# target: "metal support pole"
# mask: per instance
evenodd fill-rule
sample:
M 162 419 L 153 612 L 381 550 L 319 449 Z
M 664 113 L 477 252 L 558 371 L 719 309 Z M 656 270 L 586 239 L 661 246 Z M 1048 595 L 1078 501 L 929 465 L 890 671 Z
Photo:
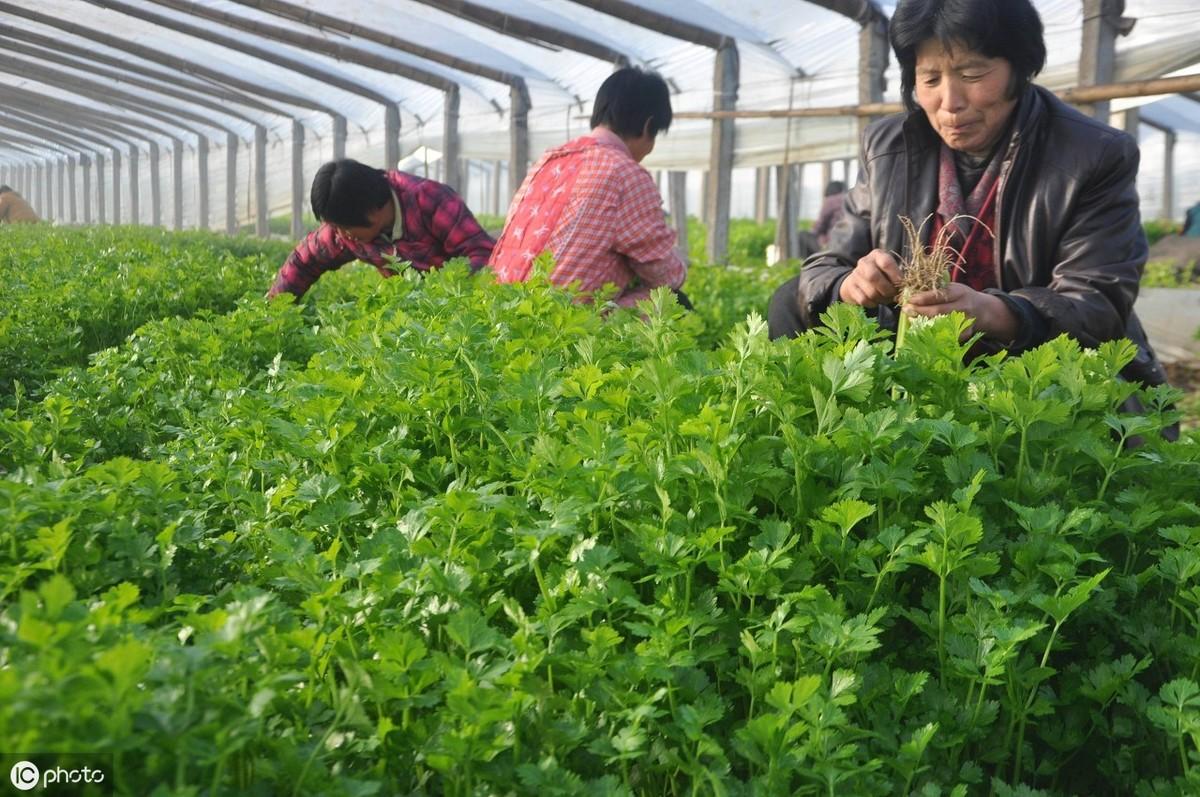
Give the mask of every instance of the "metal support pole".
M 1078 85 L 1083 86 L 1112 83 L 1115 72 L 1115 41 L 1117 36 L 1126 34 L 1133 28 L 1133 21 L 1121 17 L 1125 9 L 1125 0 L 1083 0 L 1083 27 L 1078 77 Z M 1110 103 L 1106 99 L 1089 104 L 1079 104 L 1078 108 L 1104 124 L 1109 121 Z
M 225 227 L 227 235 L 236 235 L 238 231 L 236 182 L 238 139 L 233 133 L 228 133 L 226 143 L 226 222 Z
M 210 229 L 209 209 L 210 201 L 210 178 L 208 165 L 209 141 L 205 135 L 199 135 L 197 143 L 197 159 L 198 187 L 199 191 L 196 224 L 197 229 L 206 230 Z
M 130 192 L 130 223 L 137 226 L 140 222 L 140 184 L 139 165 L 140 153 L 135 144 L 130 147 L 129 162 Z
M 460 172 L 459 161 L 461 152 L 459 128 L 459 116 L 460 94 L 456 84 L 444 93 L 443 146 L 443 161 L 446 165 L 445 183 L 465 196 L 467 190 L 465 173 Z
M 67 161 L 58 161 L 55 165 L 57 194 L 56 197 L 56 218 L 61 222 L 67 221 L 66 206 L 66 173 Z
M 885 74 L 887 69 L 890 50 L 886 18 L 879 16 L 864 24 L 860 31 L 859 46 L 859 103 L 864 104 L 882 103 L 886 84 Z M 858 130 L 860 138 L 866 126 L 872 121 L 874 117 L 860 116 L 858 120 Z
M 160 148 L 156 142 L 151 141 L 149 150 L 150 166 L 150 187 L 151 221 L 152 226 L 157 227 L 162 226 L 161 197 Z
M 43 201 L 44 211 L 44 217 L 48 219 L 54 218 L 54 193 L 53 189 L 54 171 L 54 162 L 47 160 L 43 174 L 44 178 L 44 197 Z
M 268 200 L 267 193 L 266 168 L 266 155 L 267 137 L 266 128 L 261 125 L 255 125 L 255 134 L 254 166 L 255 182 L 255 200 L 256 210 L 255 233 L 259 238 L 265 238 L 269 236 Z
M 112 178 L 112 223 L 115 225 L 120 225 L 122 220 L 122 203 L 120 174 L 121 160 L 121 152 L 119 148 L 114 148 L 113 151 L 111 164 Z
M 677 237 L 676 248 L 685 263 L 689 261 L 688 225 L 686 193 L 687 171 L 671 171 L 668 175 L 668 189 L 670 208 L 670 212 Z
M 104 170 L 106 159 L 102 152 L 97 152 L 95 161 L 96 167 L 97 222 L 101 224 L 105 223 L 106 217 L 106 212 Z
M 502 208 L 501 203 L 501 191 L 502 161 L 493 161 L 491 173 L 491 213 L 494 215 L 500 215 L 505 213 L 506 209 Z
M 80 161 L 82 176 L 82 192 L 83 222 L 89 225 L 93 223 L 91 196 L 91 177 L 90 173 L 92 165 L 96 160 L 85 155 L 81 155 Z
M 345 117 L 340 115 L 333 115 L 333 160 L 340 160 L 345 158 L 347 135 L 347 121 Z
M 1163 201 L 1162 218 L 1169 221 L 1174 219 L 1174 170 L 1175 150 L 1177 142 L 1177 134 L 1173 132 L 1165 132 L 1163 179 Z
M 710 189 L 708 214 L 711 218 L 708 234 L 707 251 L 710 261 L 716 263 L 725 262 L 728 253 L 730 209 L 735 131 L 735 122 L 731 119 L 721 119 L 713 121 L 712 146 L 710 160 Z M 717 50 L 714 69 L 714 110 L 732 110 L 736 108 L 740 73 L 739 55 L 736 45 L 732 40 L 728 40 Z
M 775 243 L 780 261 L 798 257 L 797 206 L 798 195 L 796 191 L 799 165 L 793 164 L 776 166 L 776 176 L 777 224 Z
M 69 211 L 68 216 L 70 223 L 74 224 L 78 222 L 77 181 L 77 165 L 76 158 L 72 156 L 68 158 L 68 187 Z
M 384 169 L 395 169 L 399 160 L 399 139 L 401 131 L 401 124 L 399 106 L 395 103 L 389 103 L 385 109 L 385 126 Z
M 173 229 L 177 231 L 183 229 L 183 141 L 175 141 L 172 150 L 173 212 Z
M 293 120 L 292 126 L 291 223 L 291 235 L 293 239 L 299 239 L 303 234 L 303 211 L 304 183 L 303 162 L 305 135 L 303 125 L 297 120 Z
M 754 215 L 756 223 L 764 224 L 768 217 L 768 211 L 770 191 L 770 167 L 760 167 L 755 169 L 755 186 Z
M 526 176 L 530 151 L 529 140 L 528 115 L 531 104 L 526 84 L 522 81 L 510 87 L 510 124 L 509 195 L 510 199 L 517 193 Z

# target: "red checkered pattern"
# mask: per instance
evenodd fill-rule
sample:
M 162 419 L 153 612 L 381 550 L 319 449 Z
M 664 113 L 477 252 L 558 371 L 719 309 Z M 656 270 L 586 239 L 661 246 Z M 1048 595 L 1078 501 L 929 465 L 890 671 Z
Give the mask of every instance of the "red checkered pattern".
M 554 254 L 556 265 L 549 278 L 555 284 L 565 286 L 575 283 L 585 296 L 611 282 L 619 288 L 616 302 L 627 307 L 648 296 L 651 289 L 661 286 L 681 287 L 688 269 L 675 250 L 676 233 L 667 225 L 659 192 L 650 174 L 635 161 L 619 137 L 605 128 L 599 128 L 546 153 L 531 171 L 512 202 L 505 226 L 489 262 L 501 283 L 527 280 L 533 260 L 547 249 Z
M 332 225 L 324 224 L 301 241 L 280 270 L 267 296 L 272 296 L 286 291 L 301 297 L 324 272 L 337 269 L 349 262 L 360 260 L 374 265 L 384 277 L 397 273 L 388 265 L 387 257 L 412 264 L 420 272 L 439 267 L 447 260 L 456 257 L 467 257 L 473 270 L 483 268 L 492 252 L 493 240 L 480 226 L 462 199 L 454 190 L 442 183 L 394 170 L 385 174 L 399 202 L 403 218 L 403 239 L 390 242 L 382 239 L 365 243 L 343 236 Z

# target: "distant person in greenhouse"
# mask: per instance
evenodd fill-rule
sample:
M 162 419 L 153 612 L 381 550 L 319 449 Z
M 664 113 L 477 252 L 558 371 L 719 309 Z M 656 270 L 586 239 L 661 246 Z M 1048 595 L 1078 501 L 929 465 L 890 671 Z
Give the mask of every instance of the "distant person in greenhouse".
M 795 336 L 820 324 L 819 316 L 836 301 L 861 305 L 886 328 L 896 329 L 899 314 L 934 317 L 961 310 L 983 336 L 979 349 L 1021 352 L 1065 333 L 1089 348 L 1125 336 L 1138 345 L 1138 355 L 1122 372 L 1125 378 L 1146 385 L 1164 384 L 1166 376 L 1133 309 L 1149 248 L 1140 221 L 1136 178 L 1140 151 L 1132 137 L 1082 114 L 1032 82 L 1047 58 L 1041 21 L 1030 0 L 900 0 L 891 19 L 890 37 L 901 71 L 901 94 L 909 112 L 880 119 L 863 131 L 858 181 L 846 196 L 846 213 L 832 231 L 827 249 L 806 259 L 799 275 L 779 288 L 770 301 L 769 327 L 772 338 Z M 901 303 L 904 276 L 897 255 L 909 257 L 901 216 L 923 226 L 925 246 L 947 225 L 952 261 L 944 288 L 916 292 Z
M 844 181 L 836 180 L 829 182 L 825 189 L 822 205 L 812 231 L 815 236 L 819 247 L 823 249 L 828 246 L 832 229 L 841 218 L 844 213 L 844 203 L 846 191 L 846 185 Z
M 690 306 L 679 292 L 688 270 L 676 248 L 676 233 L 667 223 L 658 186 L 640 163 L 653 150 L 657 135 L 668 130 L 673 117 L 668 86 L 658 74 L 631 67 L 617 70 L 602 83 L 593 106 L 590 132 L 546 152 L 529 173 L 512 202 L 504 228 L 489 263 L 502 284 L 527 280 L 534 260 L 548 249 L 556 260 L 549 280 L 564 287 L 574 284 L 585 298 L 608 284 L 616 285 L 615 303 L 629 308 L 661 286 L 672 288 L 685 306 Z
M 311 190 L 311 210 L 322 225 L 303 239 L 281 267 L 267 298 L 288 292 L 300 298 L 322 274 L 358 259 L 374 266 L 386 278 L 396 273 L 388 258 L 409 263 L 420 272 L 437 268 L 453 257 L 468 258 L 473 272 L 485 267 L 495 241 L 483 230 L 461 197 L 447 185 L 395 170 L 380 170 L 349 159 L 325 163 L 315 174 Z
M 1181 231 L 1181 235 L 1187 237 L 1200 237 L 1200 202 L 1197 202 L 1186 211 L 1185 222 Z
M 40 218 L 28 202 L 8 185 L 0 185 L 0 223 L 32 223 L 39 222 Z

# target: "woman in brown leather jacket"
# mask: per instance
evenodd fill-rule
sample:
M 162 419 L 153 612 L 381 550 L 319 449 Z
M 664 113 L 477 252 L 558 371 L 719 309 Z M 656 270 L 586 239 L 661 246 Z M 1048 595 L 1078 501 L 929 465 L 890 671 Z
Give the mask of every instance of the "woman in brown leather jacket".
M 1081 114 L 1030 81 L 1043 67 L 1046 55 L 1041 20 L 1029 0 L 901 0 L 893 15 L 890 34 L 902 75 L 902 94 L 909 112 L 882 119 L 864 130 L 858 182 L 846 197 L 844 216 L 832 232 L 829 247 L 805 260 L 800 276 L 782 285 L 772 297 L 769 318 L 771 337 L 793 336 L 819 323 L 818 318 L 834 300 L 862 305 L 886 327 L 895 328 L 898 312 L 929 317 L 960 310 L 972 319 L 988 348 L 1020 351 L 1066 333 L 1087 346 L 1126 336 L 1139 346 L 1139 355 L 1122 375 L 1152 386 L 1166 378 L 1132 309 L 1148 249 L 1141 226 L 1135 180 L 1140 152 L 1132 137 Z M 950 244 L 960 253 L 946 288 L 917 294 L 897 309 L 901 275 L 895 254 L 906 252 L 901 215 L 924 225 L 926 241 L 947 223 L 955 225 Z

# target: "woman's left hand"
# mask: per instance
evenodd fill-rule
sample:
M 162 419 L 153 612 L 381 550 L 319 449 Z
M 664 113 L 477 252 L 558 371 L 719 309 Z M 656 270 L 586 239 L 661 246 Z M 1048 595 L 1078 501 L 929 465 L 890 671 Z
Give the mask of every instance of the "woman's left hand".
M 977 332 L 983 332 L 986 336 L 1005 342 L 1016 340 L 1018 333 L 1018 320 L 1004 301 L 991 294 L 980 292 L 962 283 L 951 283 L 942 289 L 914 294 L 901 309 L 905 313 L 911 316 L 935 317 L 958 311 L 973 320 L 973 326 L 963 334 L 964 340 Z

